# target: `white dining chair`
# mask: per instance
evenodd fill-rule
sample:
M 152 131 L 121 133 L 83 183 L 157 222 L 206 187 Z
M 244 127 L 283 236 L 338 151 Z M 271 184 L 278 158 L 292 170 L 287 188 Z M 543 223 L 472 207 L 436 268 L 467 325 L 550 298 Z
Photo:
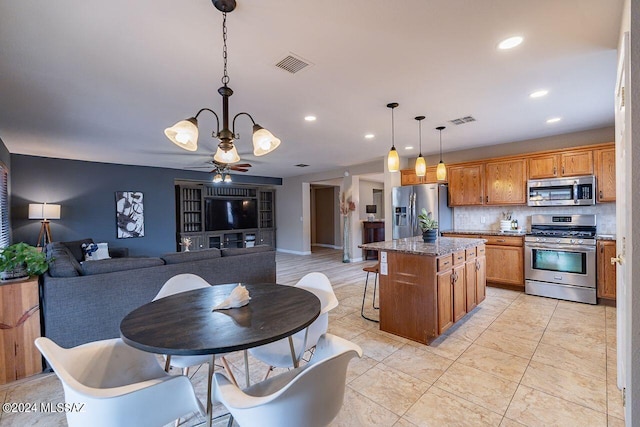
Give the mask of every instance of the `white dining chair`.
M 321 303 L 321 310 L 317 319 L 305 330 L 300 331 L 291 337 L 294 349 L 295 357 L 299 358 L 305 351 L 312 350 L 322 335 L 328 331 L 328 312 L 338 306 L 338 300 L 334 292 L 330 281 L 324 273 L 314 272 L 307 274 L 294 285 L 311 292 L 318 297 Z M 265 377 L 266 380 L 274 367 L 287 368 L 294 366 L 292 353 L 288 338 L 247 350 L 254 357 L 270 366 Z
M 303 366 L 281 374 L 242 390 L 220 373 L 214 374 L 215 388 L 215 398 L 225 405 L 234 419 L 243 427 L 259 426 L 264 427 L 318 427 L 328 425 L 338 414 L 343 404 L 348 364 L 354 356 L 362 357 L 362 349 L 355 344 L 342 338 L 326 333 L 318 340 L 314 354 L 309 363 Z
M 195 412 L 205 417 L 204 408 L 196 396 L 193 386 L 187 377 L 170 375 L 162 369 L 154 354 L 141 351 L 125 344 L 121 339 L 114 339 L 92 342 L 68 349 L 60 347 L 50 339 L 42 337 L 35 340 L 36 346 L 52 368 L 62 383 L 65 397 L 65 402 L 71 410 L 66 412 L 67 422 L 70 427 L 81 427 L 90 426 L 97 427 L 160 426 Z
M 206 288 L 212 286 L 205 280 L 197 275 L 189 273 L 185 273 L 174 276 L 167 280 L 156 296 L 151 301 L 155 301 L 168 296 L 180 293 L 198 289 Z M 184 356 L 178 355 L 165 356 L 165 371 L 168 371 L 170 367 L 180 368 L 183 375 L 188 376 L 190 367 L 204 364 L 209 362 L 211 355 Z M 224 368 L 228 373 L 231 379 L 236 382 L 234 375 L 224 355 L 221 355 L 220 359 Z

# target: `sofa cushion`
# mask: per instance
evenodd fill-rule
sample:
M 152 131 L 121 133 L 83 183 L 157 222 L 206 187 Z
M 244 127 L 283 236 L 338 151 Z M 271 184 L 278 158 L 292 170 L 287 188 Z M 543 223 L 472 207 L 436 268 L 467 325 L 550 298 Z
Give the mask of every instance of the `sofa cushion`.
M 82 244 L 87 244 L 94 243 L 93 239 L 87 238 L 82 240 L 63 242 L 58 242 L 67 247 L 70 251 L 73 257 L 79 262 L 84 260 L 84 253 L 82 248 Z
M 94 261 L 82 262 L 82 275 L 90 275 L 101 274 L 120 271 L 164 265 L 164 263 L 162 259 L 154 257 L 142 257 L 138 258 L 126 258 L 106 259 Z
M 195 251 L 183 252 L 179 252 L 166 254 L 162 256 L 166 264 L 175 264 L 187 262 L 198 261 L 206 259 L 217 258 L 221 257 L 221 251 L 216 248 L 212 248 Z
M 84 253 L 84 261 L 94 261 L 106 259 L 110 259 L 108 247 L 108 243 L 86 243 L 81 245 Z
M 221 251 L 223 257 L 243 255 L 252 253 L 274 251 L 273 247 L 266 245 L 256 245 L 258 246 L 243 248 L 226 248 Z
M 72 254 L 69 248 L 60 242 L 52 242 L 45 247 L 46 257 L 49 262 L 49 267 L 48 272 L 53 277 L 70 277 L 79 276 L 81 271 L 81 266 Z

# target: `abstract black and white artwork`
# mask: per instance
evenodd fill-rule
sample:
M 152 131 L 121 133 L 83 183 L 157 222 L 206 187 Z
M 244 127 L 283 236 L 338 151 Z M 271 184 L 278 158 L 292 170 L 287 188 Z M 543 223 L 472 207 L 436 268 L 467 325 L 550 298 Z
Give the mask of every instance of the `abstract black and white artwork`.
M 117 238 L 131 238 L 144 236 L 144 220 L 143 193 L 134 191 L 116 191 L 115 195 L 116 199 L 117 233 Z

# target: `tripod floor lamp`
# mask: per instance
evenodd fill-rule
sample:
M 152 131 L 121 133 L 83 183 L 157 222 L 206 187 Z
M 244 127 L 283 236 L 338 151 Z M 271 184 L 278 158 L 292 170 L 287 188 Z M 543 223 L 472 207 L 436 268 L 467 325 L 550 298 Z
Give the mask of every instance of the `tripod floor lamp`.
M 41 220 L 41 226 L 39 236 L 38 235 L 37 247 L 45 246 L 52 241 L 50 226 L 50 219 L 60 219 L 60 205 L 43 203 L 44 204 L 29 204 L 29 212 L 28 219 L 37 219 Z

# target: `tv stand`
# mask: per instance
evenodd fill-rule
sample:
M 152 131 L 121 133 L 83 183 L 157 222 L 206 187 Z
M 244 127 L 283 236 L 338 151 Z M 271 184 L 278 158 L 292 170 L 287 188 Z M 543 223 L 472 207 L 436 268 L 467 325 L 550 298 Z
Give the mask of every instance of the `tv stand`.
M 185 251 L 181 244 L 183 238 L 191 239 L 190 251 L 194 251 L 209 248 L 240 248 L 263 244 L 275 247 L 275 189 L 269 187 L 213 185 L 208 183 L 186 182 L 176 182 L 176 243 L 178 251 Z M 217 198 L 222 199 L 239 197 L 256 198 L 258 206 L 258 228 L 244 229 L 205 231 L 205 199 L 210 198 Z

